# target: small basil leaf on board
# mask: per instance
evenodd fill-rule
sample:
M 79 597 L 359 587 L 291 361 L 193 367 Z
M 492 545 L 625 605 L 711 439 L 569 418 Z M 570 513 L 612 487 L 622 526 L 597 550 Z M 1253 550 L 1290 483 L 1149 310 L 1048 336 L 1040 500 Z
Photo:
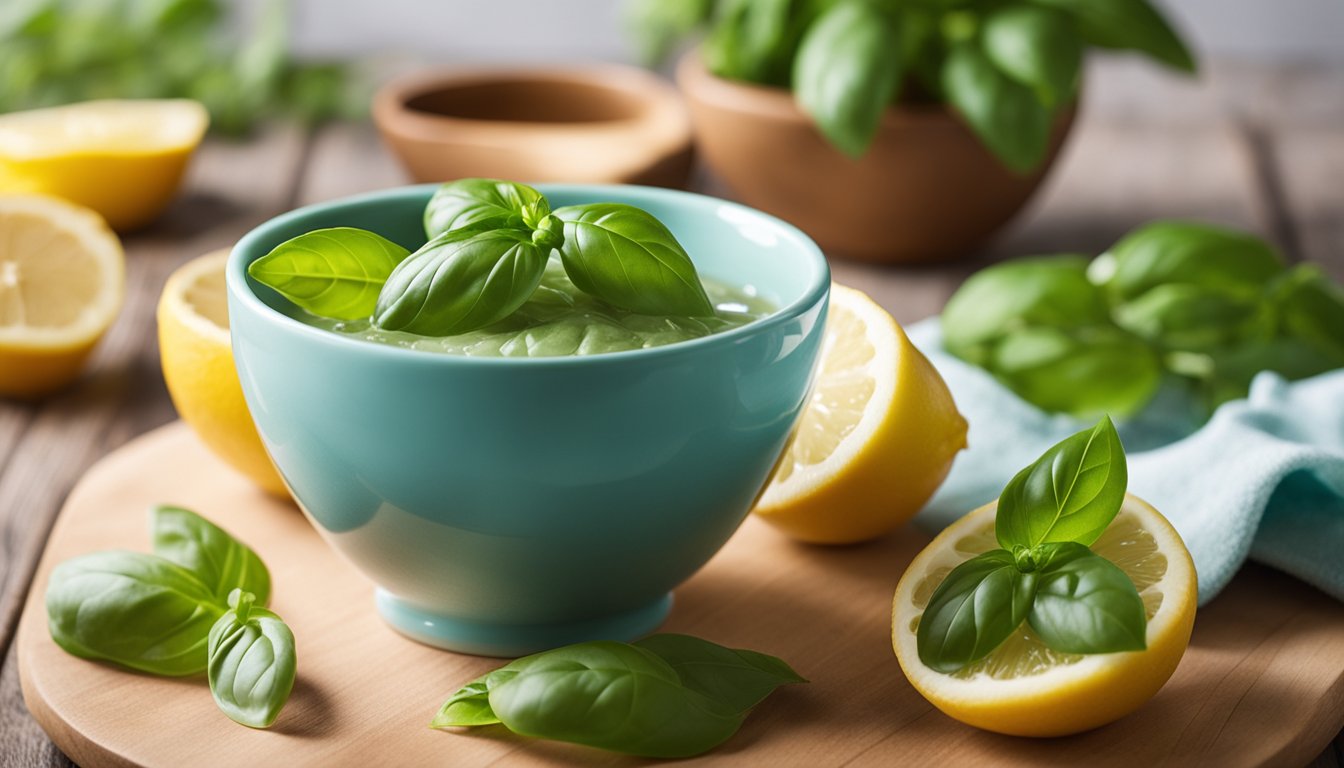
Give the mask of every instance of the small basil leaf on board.
M 968 278 L 947 303 L 940 322 L 945 347 L 953 354 L 977 365 L 986 365 L 992 350 L 992 343 L 1006 335 L 1033 326 L 1064 328 L 1103 325 L 1109 322 L 1107 310 L 1100 290 L 1087 279 L 1087 259 L 1077 256 L 1050 256 L 1014 260 L 987 267 Z
M 254 605 L 255 596 L 241 590 L 233 590 L 228 599 L 230 610 L 222 615 L 210 629 L 208 639 L 208 679 L 211 692 L 219 709 L 235 722 L 254 728 L 266 728 L 273 724 L 291 694 L 296 674 L 296 653 L 294 637 L 290 629 L 276 614 Z
M 1083 49 L 1072 19 L 1066 14 L 1049 8 L 1027 5 L 1009 5 L 991 12 L 984 20 L 982 30 L 982 46 L 989 59 L 1003 72 L 1021 83 L 1034 89 L 1044 104 L 1053 105 L 1068 102 L 1075 92 L 1082 60 Z
M 431 722 L 430 728 L 467 727 L 495 724 L 501 722 L 489 705 L 487 675 L 476 679 L 464 686 L 456 692 L 444 703 Z
M 941 70 L 941 85 L 946 99 L 999 160 L 1012 171 L 1023 174 L 1038 168 L 1045 156 L 1049 143 L 1051 127 L 1051 113 L 1030 89 L 1000 71 L 978 47 L 970 43 L 960 43 L 949 50 Z
M 1127 484 L 1127 466 L 1122 444 L 1109 417 L 1103 417 L 1094 428 L 1076 433 L 1048 449 L 1042 456 L 1011 479 L 1000 496 L 996 517 L 996 536 L 1000 546 L 1010 551 L 1020 547 L 1031 548 L 1051 542 L 1075 542 L 1085 545 L 1093 544 L 1121 509 Z
M 1283 272 L 1282 261 L 1277 252 L 1261 239 L 1249 234 L 1198 223 L 1178 221 L 1161 221 L 1148 224 L 1128 234 L 1095 260 L 1088 270 L 1089 278 L 1103 287 L 1114 303 L 1130 301 L 1159 286 L 1176 283 L 1197 285 L 1210 289 L 1259 289 Z
M 737 711 L 745 712 L 756 705 L 781 685 L 807 682 L 784 661 L 776 657 L 754 651 L 728 648 L 696 637 L 678 634 L 656 634 L 635 642 L 636 646 L 652 652 L 674 669 L 685 686 Z
M 903 59 L 892 19 L 870 3 L 859 0 L 844 0 L 826 11 L 804 35 L 794 62 L 793 88 L 799 107 L 812 117 L 819 129 L 834 146 L 851 157 L 859 157 L 866 151 L 876 133 L 883 113 L 894 97 L 901 80 Z
M 746 714 L 684 686 L 673 667 L 650 651 L 623 643 L 598 641 L 561 648 L 517 660 L 487 678 L 490 706 L 505 726 L 522 735 L 566 741 L 634 755 L 669 758 L 688 757 L 702 753 L 729 739 L 739 728 Z
M 479 178 L 468 178 L 445 183 L 432 196 L 424 211 L 424 225 L 427 237 L 432 239 L 445 232 L 462 229 L 475 230 L 532 227 L 550 212 L 546 199 L 532 187 L 514 182 Z
M 374 313 L 374 324 L 383 329 L 433 336 L 447 336 L 475 330 L 497 322 L 515 311 L 532 295 L 544 273 L 549 250 L 535 245 L 528 230 L 449 231 L 438 236 L 400 264 L 384 285 Z
M 252 593 L 256 601 L 264 606 L 269 600 L 271 584 L 268 570 L 255 552 L 194 512 L 169 505 L 158 505 L 151 511 L 154 553 L 191 571 L 209 588 L 218 603 L 225 604 L 230 593 L 236 588 Z
M 1144 53 L 1172 68 L 1189 73 L 1195 72 L 1196 64 L 1187 46 L 1163 16 L 1146 0 L 1032 0 L 1038 4 L 1053 7 L 1069 13 L 1076 18 L 1082 38 L 1088 43 L 1099 47 L 1133 50 Z
M 690 258 L 670 230 L 651 214 L 629 205 L 610 203 L 598 203 L 565 207 L 555 211 L 555 216 L 565 221 L 564 242 L 559 250 L 566 274 L 579 289 L 610 304 L 639 313 L 657 315 L 713 316 L 714 310 Z
M 339 227 L 312 231 L 282 243 L 248 267 L 248 274 L 255 280 L 273 289 L 299 307 L 315 315 L 336 319 L 359 319 L 368 317 L 376 305 L 380 289 L 394 269 L 410 252 L 406 249 L 372 232 L 353 228 Z
M 1092 552 L 1084 545 L 1072 542 L 1062 542 L 1043 546 L 1042 559 L 1045 565 L 1040 569 L 1035 598 L 1027 618 L 1031 627 L 1051 649 L 1064 653 L 1092 654 L 1146 649 L 1146 615 L 1143 603 L 1132 581 L 1119 567 Z
M 934 592 L 919 621 L 917 632 L 918 656 L 926 666 L 944 673 L 954 672 L 986 656 L 1001 644 L 1022 622 L 1027 615 L 1036 590 L 1036 574 L 1020 570 L 1011 554 L 1003 550 L 994 550 L 974 557 L 953 569 Z
M 1161 360 L 1147 345 L 1133 335 L 1112 326 L 1081 326 L 1073 328 L 1030 327 L 1021 329 L 1005 337 L 994 346 L 982 365 L 1002 383 L 1023 399 L 1046 411 L 1067 413 L 1080 418 L 1096 418 L 1102 414 L 1130 415 L 1148 403 L 1159 387 L 1162 377 Z
M 45 596 L 51 636 L 64 650 L 76 656 L 109 661 L 152 674 L 178 676 L 197 674 L 207 669 L 207 638 L 210 628 L 225 610 L 208 587 L 184 567 L 156 556 L 123 551 L 103 551 L 82 556 L 60 563 L 52 572 Z

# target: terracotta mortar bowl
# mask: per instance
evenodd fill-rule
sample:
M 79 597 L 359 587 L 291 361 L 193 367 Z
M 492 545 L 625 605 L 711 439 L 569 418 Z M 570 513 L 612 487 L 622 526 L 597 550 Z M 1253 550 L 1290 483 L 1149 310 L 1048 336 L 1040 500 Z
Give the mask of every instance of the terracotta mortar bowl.
M 961 120 L 941 104 L 899 105 L 887 108 L 869 152 L 855 160 L 832 147 L 785 89 L 727 80 L 709 73 L 695 52 L 682 59 L 676 77 L 692 115 L 698 150 L 709 166 L 742 202 L 783 218 L 804 230 L 829 254 L 872 262 L 903 263 L 943 261 L 967 256 L 1003 226 L 1024 206 L 1051 166 L 1073 122 L 1074 110 L 1064 110 L 1055 121 L 1049 154 L 1039 168 L 1029 174 L 1015 174 L 998 161 Z
M 691 165 L 691 133 L 689 119 L 676 90 L 655 75 L 632 67 L 604 64 L 579 67 L 454 69 L 416 73 L 390 82 L 375 94 L 372 113 L 381 134 L 413 178 L 424 183 L 464 177 L 487 177 L 539 182 L 629 183 L 673 187 L 685 186 Z

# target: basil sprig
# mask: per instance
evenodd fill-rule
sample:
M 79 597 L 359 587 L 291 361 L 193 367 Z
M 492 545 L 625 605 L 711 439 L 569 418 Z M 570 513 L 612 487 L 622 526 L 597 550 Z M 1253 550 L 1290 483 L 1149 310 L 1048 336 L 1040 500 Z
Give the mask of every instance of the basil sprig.
M 369 319 L 379 328 L 431 336 L 457 335 L 489 326 L 509 316 L 529 300 L 538 286 L 554 251 L 575 287 L 615 307 L 643 314 L 710 317 L 716 314 L 690 258 L 670 230 L 652 215 L 634 206 L 612 203 L 575 204 L 553 212 L 546 198 L 528 185 L 489 179 L 463 179 L 442 185 L 427 204 L 423 219 L 429 241 L 412 254 L 371 232 L 349 228 L 321 229 L 287 241 L 249 267 L 249 274 L 312 314 L 335 319 Z
M 855 158 L 867 152 L 887 107 L 898 100 L 947 103 L 1008 169 L 1024 173 L 1038 169 L 1049 148 L 1053 119 L 1076 99 L 1083 54 L 1089 46 L 1135 51 L 1179 72 L 1195 72 L 1195 62 L 1183 41 L 1149 0 L 958 0 L 954 2 L 904 2 L 881 0 L 631 0 L 633 29 L 653 64 L 673 50 L 676 39 L 706 30 L 700 53 L 706 67 L 718 77 L 792 89 L 799 108 L 813 119 L 822 135 L 839 150 Z
M 689 635 L 658 634 L 630 644 L 607 641 L 580 643 L 522 658 L 468 683 L 445 702 L 431 724 L 433 728 L 467 727 L 499 723 L 521 735 L 571 742 L 639 756 L 672 758 L 696 756 L 717 746 L 735 734 L 751 709 L 781 685 L 806 682 L 781 659 L 751 651 L 730 649 Z
M 1103 418 L 1095 427 L 1062 440 L 1011 480 L 1000 498 L 995 529 L 1000 548 L 979 555 L 952 569 L 931 596 L 917 628 L 917 650 L 922 663 L 940 672 L 953 673 L 989 655 L 1026 621 L 1048 647 L 1063 653 L 1090 654 L 1145 649 L 1147 615 L 1134 583 L 1120 568 L 1088 549 L 1116 517 L 1123 503 L 1128 475 L 1122 446 L 1109 418 Z
M 188 676 L 207 672 L 211 691 L 220 709 L 233 720 L 250 727 L 265 728 L 272 724 L 289 696 L 295 677 L 295 646 L 292 633 L 276 615 L 260 607 L 270 596 L 270 573 L 254 551 L 197 514 L 177 507 L 159 506 L 152 511 L 154 554 L 120 551 L 95 552 L 63 562 L 53 570 L 45 595 L 50 634 L 59 647 L 76 656 L 109 662 L 158 676 Z
M 1071 255 L 1015 260 L 987 268 L 970 277 L 948 303 L 941 320 L 945 348 L 953 354 L 982 367 L 1024 399 L 1044 409 L 1091 418 L 1099 413 L 1132 414 L 1150 400 L 1165 375 L 1188 383 L 1211 407 L 1245 395 L 1256 372 L 1269 369 L 1294 380 L 1344 366 L 1344 290 L 1312 265 L 1287 268 L 1273 248 L 1256 236 L 1202 224 L 1160 220 L 1134 231 L 1092 261 Z

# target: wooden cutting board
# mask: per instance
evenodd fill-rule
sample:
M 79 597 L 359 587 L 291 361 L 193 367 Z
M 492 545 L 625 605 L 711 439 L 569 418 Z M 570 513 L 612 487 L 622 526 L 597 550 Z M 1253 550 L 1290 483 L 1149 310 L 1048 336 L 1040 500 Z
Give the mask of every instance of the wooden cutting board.
M 439 705 L 456 687 L 502 662 L 436 650 L 405 639 L 381 623 L 373 608 L 373 586 L 324 544 L 295 507 L 264 495 L 211 457 L 180 422 L 147 434 L 100 461 L 72 493 L 53 531 L 18 630 L 18 659 L 25 701 L 33 715 L 67 756 L 89 768 L 113 765 L 185 766 L 418 765 L 626 765 L 642 761 L 570 745 L 522 739 L 496 727 L 460 734 L 426 728 Z M 963 726 L 930 707 L 907 683 L 889 647 L 890 598 L 901 572 L 928 538 L 910 528 L 868 545 L 827 549 L 793 544 L 753 518 L 712 562 L 680 589 L 666 629 L 779 655 L 813 682 L 783 689 L 756 709 L 737 736 L 699 762 L 786 766 L 879 765 L 1301 765 L 1315 757 L 1344 724 L 1344 604 L 1263 566 L 1248 566 L 1219 599 L 1199 613 L 1191 647 L 1169 684 L 1142 710 L 1108 727 L 1068 739 L 1034 740 L 994 735 Z M 274 609 L 289 622 L 298 640 L 299 673 L 292 699 L 271 731 L 254 731 L 234 724 L 216 710 L 203 678 L 179 680 L 143 676 L 66 655 L 47 636 L 43 597 L 51 567 L 65 558 L 108 547 L 149 550 L 148 507 L 163 501 L 196 509 L 254 547 L 273 571 Z

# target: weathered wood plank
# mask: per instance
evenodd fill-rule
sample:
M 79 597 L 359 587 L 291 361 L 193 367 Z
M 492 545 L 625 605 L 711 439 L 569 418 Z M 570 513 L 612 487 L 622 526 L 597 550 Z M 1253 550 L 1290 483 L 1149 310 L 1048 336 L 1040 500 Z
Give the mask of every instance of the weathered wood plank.
M 350 195 L 411 183 L 410 179 L 401 169 L 369 123 L 333 123 L 323 127 L 314 138 L 310 153 L 310 159 L 298 184 L 296 198 L 298 204 L 305 205 Z
M 269 132 L 251 144 L 206 143 L 198 155 L 183 195 L 159 223 L 146 231 L 123 238 L 127 256 L 126 306 L 95 354 L 85 375 L 67 390 L 36 404 L 0 404 L 0 435 L 22 434 L 0 467 L 0 650 L 8 651 L 17 617 L 52 521 L 71 486 L 94 460 L 132 437 L 173 418 L 174 413 L 160 374 L 154 316 L 158 296 L 169 273 L 179 264 L 209 250 L 226 245 L 260 221 L 291 206 L 307 136 L 294 128 Z M 10 754 L 43 755 L 52 747 L 35 723 L 25 715 L 16 677 L 5 663 L 0 690 L 0 762 L 8 762 Z M 12 439 L 0 436 L 0 456 Z

